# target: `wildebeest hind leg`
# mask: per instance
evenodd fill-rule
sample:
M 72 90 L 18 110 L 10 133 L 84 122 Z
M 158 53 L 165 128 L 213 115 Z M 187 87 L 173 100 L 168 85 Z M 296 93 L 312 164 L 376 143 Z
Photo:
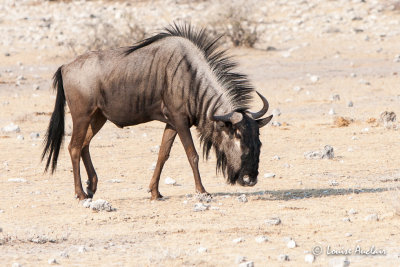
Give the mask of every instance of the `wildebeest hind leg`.
M 73 130 L 71 139 L 70 143 L 68 147 L 70 153 L 73 169 L 75 192 L 76 196 L 80 201 L 88 197 L 86 193 L 83 191 L 80 174 L 80 162 L 82 147 L 90 121 L 90 117 L 83 116 L 85 117 L 78 117 L 74 119 L 73 116 Z
M 101 112 L 102 111 L 98 110 L 93 115 L 89 125 L 83 145 L 81 156 L 88 176 L 87 187 L 87 194 L 89 198 L 92 198 L 97 189 L 98 178 L 96 172 L 92 163 L 90 154 L 89 149 L 90 142 L 93 138 L 103 126 L 107 120 Z
M 151 200 L 162 198 L 162 196 L 160 193 L 158 188 L 159 186 L 160 175 L 163 167 L 165 163 L 169 157 L 170 151 L 177 133 L 175 129 L 173 129 L 171 125 L 167 124 L 164 131 L 162 139 L 162 141 L 159 152 L 156 167 L 154 171 L 153 176 L 150 182 L 149 188 L 149 192 L 151 192 Z

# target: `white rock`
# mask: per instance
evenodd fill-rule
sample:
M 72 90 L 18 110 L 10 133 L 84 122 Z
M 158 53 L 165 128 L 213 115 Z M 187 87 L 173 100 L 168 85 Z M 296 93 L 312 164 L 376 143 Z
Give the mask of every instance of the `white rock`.
M 123 180 L 117 179 L 111 179 L 107 181 L 110 183 L 119 183 L 123 182 Z
M 92 201 L 92 199 L 85 199 L 82 205 L 86 208 L 89 208 L 95 211 L 105 211 L 109 212 L 116 211 L 116 209 L 112 207 L 110 203 L 108 201 L 101 199 L 95 200 L 97 201 Z
M 291 241 L 290 239 L 287 243 L 287 247 L 290 248 L 295 248 L 296 246 L 296 242 L 295 241 L 291 239 Z
M 233 240 L 231 241 L 236 244 L 241 243 L 245 241 L 245 239 L 240 237 L 241 238 L 237 238 Z
M 282 254 L 278 255 L 277 259 L 279 260 L 277 261 L 289 261 L 289 256 L 285 254 Z
M 207 248 L 203 247 L 199 247 L 197 251 L 199 252 L 197 253 L 206 253 L 208 251 Z
M 33 90 L 39 90 L 40 88 L 40 86 L 38 84 L 34 84 L 33 86 Z
M 332 267 L 348 267 L 350 264 L 350 262 L 347 257 L 345 258 L 336 258 L 334 257 L 331 261 L 330 259 L 329 266 Z
M 32 132 L 30 135 L 30 139 L 33 140 L 35 140 L 39 138 L 40 134 L 38 133 Z
M 20 131 L 20 130 L 19 126 L 14 124 L 15 123 L 10 123 L 10 124 L 6 126 L 1 129 L 3 131 L 1 132 L 8 133 L 19 133 Z
M 168 185 L 175 185 L 177 183 L 175 179 L 174 181 L 174 179 L 170 177 L 166 177 L 164 181 L 165 184 Z
M 252 261 L 248 261 L 246 262 L 241 263 L 240 262 L 239 267 L 254 267 L 254 263 Z
M 355 73 L 351 73 L 350 76 L 351 77 L 353 78 L 357 77 L 357 74 Z
M 276 175 L 273 173 L 265 173 L 263 177 L 266 178 L 274 178 Z
M 364 133 L 365 133 L 369 132 L 369 128 L 367 126 L 365 129 L 364 127 L 361 131 Z
M 331 108 L 328 113 L 330 115 L 335 115 L 336 113 L 334 109 L 332 108 Z
M 340 101 L 340 95 L 338 94 L 333 94 L 335 95 L 331 95 L 330 98 L 331 101 Z
M 65 251 L 64 251 L 60 253 L 60 256 L 64 258 L 69 258 L 69 254 Z
M 246 261 L 247 260 L 245 256 L 237 256 L 235 260 L 235 263 L 239 264 Z
M 273 121 L 271 124 L 272 126 L 279 127 L 281 126 L 281 123 L 276 121 Z
M 23 178 L 9 178 L 8 181 L 10 182 L 23 183 L 27 182 L 27 180 Z
M 305 262 L 308 263 L 313 263 L 315 259 L 314 255 L 310 254 L 306 254 L 305 257 Z
M 319 79 L 319 76 L 315 75 L 311 75 L 310 77 L 310 81 L 313 83 L 317 83 L 315 82 L 319 81 L 320 77 Z
M 237 199 L 239 202 L 243 202 L 244 203 L 248 202 L 248 200 L 245 194 L 243 194 L 239 196 L 238 195 Z
M 306 152 L 304 153 L 304 157 L 307 159 L 330 159 L 334 158 L 334 150 L 332 146 L 326 145 L 323 150 L 314 151 Z
M 152 170 L 155 170 L 157 163 L 155 162 L 153 162 L 151 167 L 148 169 Z
M 335 180 L 330 180 L 329 183 L 330 186 L 337 186 L 340 184 Z
M 281 115 L 281 111 L 278 109 L 274 109 L 272 112 L 273 116 L 276 117 L 280 116 Z
M 158 145 L 155 146 L 150 148 L 150 151 L 154 153 L 158 153 L 160 148 L 160 146 Z
M 257 236 L 255 239 L 256 242 L 259 243 L 264 243 L 268 241 L 268 238 L 265 236 Z
M 87 250 L 85 246 L 81 246 L 78 248 L 78 252 L 80 253 L 84 253 L 88 251 Z
M 277 155 L 276 155 L 272 157 L 272 160 L 280 160 L 280 157 Z
M 347 237 L 351 237 L 353 235 L 350 233 L 346 233 L 345 236 Z
M 363 219 L 366 221 L 378 221 L 379 219 L 378 220 L 378 215 L 376 214 L 371 214 L 367 216 Z
M 295 86 L 294 88 L 293 86 L 293 90 L 296 92 L 300 92 L 303 88 L 299 86 Z
M 16 262 L 12 264 L 12 267 L 22 267 L 22 265 Z
M 349 217 L 345 217 L 341 220 L 344 222 L 351 222 L 351 221 Z
M 58 264 L 58 263 L 55 258 L 52 258 L 48 260 L 48 264 L 50 265 L 54 265 Z
M 282 222 L 281 221 L 279 217 L 272 217 L 266 220 L 265 221 L 266 224 L 271 225 L 278 225 Z
M 24 136 L 22 135 L 18 135 L 17 138 L 17 140 L 21 140 L 20 141 L 24 140 Z
M 201 203 L 197 203 L 194 205 L 194 209 L 193 209 L 195 212 L 204 211 L 209 209 L 210 205 L 207 205 L 200 202 Z
M 357 214 L 358 212 L 358 211 L 352 208 L 352 210 L 351 208 L 348 212 L 348 214 L 353 215 Z

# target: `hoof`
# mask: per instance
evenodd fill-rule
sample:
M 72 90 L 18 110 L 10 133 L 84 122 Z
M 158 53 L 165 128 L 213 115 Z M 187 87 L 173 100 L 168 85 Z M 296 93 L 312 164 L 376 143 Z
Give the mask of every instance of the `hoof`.
M 88 198 L 93 198 L 93 195 L 96 193 L 94 192 L 90 189 L 87 187 L 86 190 L 87 190 L 87 194 Z
M 83 193 L 79 194 L 77 194 L 75 195 L 75 199 L 79 199 L 77 200 L 81 201 L 85 199 L 89 198 L 87 194 Z

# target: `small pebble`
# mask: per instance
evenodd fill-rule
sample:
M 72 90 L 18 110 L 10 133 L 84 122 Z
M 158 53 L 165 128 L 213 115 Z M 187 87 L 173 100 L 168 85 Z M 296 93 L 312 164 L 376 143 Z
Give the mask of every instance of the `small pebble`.
M 196 212 L 208 210 L 210 206 L 211 205 L 207 205 L 200 202 L 201 203 L 196 203 L 194 206 L 193 210 Z
M 78 252 L 81 253 L 87 252 L 87 248 L 86 250 L 85 246 L 81 246 L 78 248 Z
M 243 202 L 244 203 L 248 202 L 248 200 L 245 194 L 243 194 L 239 196 L 238 195 L 237 199 L 239 202 Z
M 251 261 L 247 261 L 249 262 L 244 262 L 239 264 L 239 267 L 254 267 L 254 263 Z
M 294 88 L 293 86 L 293 90 L 296 92 L 300 92 L 303 88 L 299 86 L 295 86 Z
M 271 124 L 272 126 L 279 127 L 281 126 L 281 123 L 276 121 L 273 121 Z
M 329 183 L 330 186 L 337 186 L 340 184 L 335 180 L 330 180 Z
M 12 267 L 22 267 L 22 265 L 16 262 L 12 264 Z
M 353 235 L 350 233 L 346 233 L 345 236 L 347 237 L 351 237 Z
M 281 254 L 279 255 L 278 256 L 278 261 L 282 261 L 281 262 L 285 261 L 289 261 L 289 256 L 285 254 Z
M 287 247 L 290 248 L 295 248 L 296 246 L 296 242 L 293 240 L 289 240 L 287 243 Z
M 176 183 L 176 179 L 175 181 L 174 179 L 170 177 L 166 177 L 164 181 L 165 184 L 168 185 L 176 185 L 177 181 Z
M 334 109 L 332 108 L 331 108 L 328 113 L 330 115 L 335 115 L 336 113 Z
M 244 256 L 237 256 L 235 260 L 235 263 L 239 264 L 244 262 L 248 259 Z
M 241 243 L 245 241 L 245 239 L 240 237 L 241 238 L 237 238 L 233 240 L 231 241 L 236 244 Z
M 351 73 L 350 76 L 351 77 L 353 78 L 357 77 L 357 74 L 355 73 Z
M 340 95 L 338 94 L 333 94 L 335 95 L 331 95 L 330 98 L 331 101 L 340 101 Z
M 55 258 L 52 258 L 48 260 L 48 264 L 51 265 L 53 265 L 58 264 Z
M 351 221 L 349 217 L 345 217 L 341 220 L 344 222 L 351 222 Z
M 351 208 L 348 212 L 348 214 L 353 215 L 357 214 L 358 212 L 358 211 L 352 208 L 352 210 Z
M 24 140 L 24 136 L 22 135 L 18 135 L 17 138 L 17 140 L 21 140 L 20 141 Z
M 353 107 L 353 105 L 354 105 L 352 101 L 349 101 L 347 105 L 349 107 Z
M 315 82 L 319 81 L 320 77 L 319 79 L 319 76 L 315 75 L 311 75 L 310 77 L 310 81 L 313 83 L 317 83 Z
M 279 217 L 274 217 L 270 218 L 266 220 L 265 221 L 266 224 L 271 225 L 278 225 L 282 222 L 281 221 Z
M 376 214 L 371 214 L 367 216 L 363 219 L 366 221 L 378 221 L 379 219 L 378 220 L 378 215 Z
M 315 259 L 314 255 L 310 254 L 306 254 L 305 257 L 305 262 L 308 263 L 313 263 Z
M 27 180 L 23 178 L 9 178 L 8 181 L 10 182 L 23 183 L 27 182 Z
M 69 254 L 65 251 L 64 251 L 60 253 L 60 256 L 64 258 L 69 258 Z
M 208 251 L 207 248 L 203 247 L 199 247 L 197 251 L 199 252 L 197 253 L 206 253 Z
M 40 86 L 38 84 L 34 84 L 33 86 L 33 90 L 35 90 L 35 91 L 40 89 Z
M 272 112 L 273 116 L 276 117 L 280 116 L 281 115 L 281 111 L 278 109 L 274 109 Z
M 38 133 L 32 132 L 30 135 L 30 139 L 33 140 L 35 140 L 39 138 L 40 134 Z
M 10 124 L 6 126 L 1 129 L 3 131 L 1 132 L 8 133 L 19 133 L 20 131 L 20 130 L 19 126 L 14 124 L 15 123 L 10 123 Z
M 263 177 L 266 178 L 274 178 L 276 175 L 273 173 L 265 173 Z
M 280 157 L 277 155 L 276 155 L 272 157 L 272 160 L 280 160 Z
M 259 243 L 264 243 L 268 241 L 268 238 L 265 236 L 257 236 L 255 239 L 256 242 Z

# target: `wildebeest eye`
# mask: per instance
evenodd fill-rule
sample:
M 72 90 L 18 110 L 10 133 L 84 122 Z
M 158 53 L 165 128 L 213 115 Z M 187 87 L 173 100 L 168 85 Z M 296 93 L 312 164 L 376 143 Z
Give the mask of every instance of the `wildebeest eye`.
M 235 132 L 235 137 L 239 139 L 241 138 L 241 134 L 237 129 Z

